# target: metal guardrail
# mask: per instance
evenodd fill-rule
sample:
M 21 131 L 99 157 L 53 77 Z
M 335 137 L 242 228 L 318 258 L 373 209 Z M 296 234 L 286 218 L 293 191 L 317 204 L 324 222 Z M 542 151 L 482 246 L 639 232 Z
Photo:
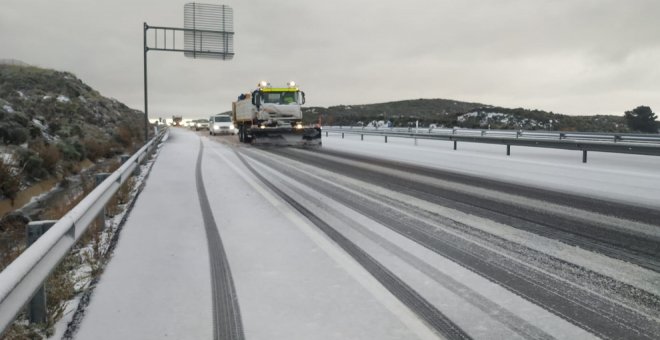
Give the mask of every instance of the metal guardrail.
M 583 162 L 586 162 L 587 151 L 591 151 L 632 154 L 660 156 L 660 134 L 621 134 L 570 132 L 534 131 L 490 130 L 455 129 L 384 128 L 342 127 L 329 126 L 323 128 L 327 135 L 333 133 L 350 134 L 360 135 L 363 140 L 364 135 L 375 136 L 383 136 L 386 143 L 388 137 L 420 139 L 446 140 L 454 142 L 454 149 L 457 149 L 457 142 L 467 142 L 507 145 L 507 155 L 510 155 L 510 145 L 533 147 L 552 148 L 583 151 Z
M 55 268 L 68 253 L 113 196 L 126 180 L 130 178 L 134 171 L 162 138 L 165 130 L 163 130 L 133 155 L 105 180 L 101 183 L 78 204 L 60 219 L 45 233 L 30 246 L 25 251 L 0 273 L 0 334 L 2 334 Z

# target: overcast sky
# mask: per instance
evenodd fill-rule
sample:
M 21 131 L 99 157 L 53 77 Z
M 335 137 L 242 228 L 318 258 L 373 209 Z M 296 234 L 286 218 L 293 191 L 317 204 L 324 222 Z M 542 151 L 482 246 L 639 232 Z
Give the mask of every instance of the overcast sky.
M 420 98 L 444 98 L 509 107 L 522 107 L 575 115 L 608 114 L 619 115 L 640 105 L 650 106 L 657 114 L 660 110 L 660 0 L 368 0 L 227 0 L 222 2 L 204 2 L 229 5 L 234 9 L 235 57 L 230 61 L 188 59 L 180 53 L 152 51 L 148 53 L 150 117 L 168 117 L 175 113 L 194 118 L 229 110 L 232 102 L 240 93 L 253 89 L 259 80 L 265 79 L 276 85 L 295 80 L 306 93 L 308 106 L 329 106 L 343 104 L 362 104 Z M 136 109 L 143 110 L 143 25 L 183 27 L 183 6 L 190 1 L 163 0 L 1 0 L 0 5 L 0 58 L 14 58 L 37 66 L 72 72 L 103 95 L 115 98 Z

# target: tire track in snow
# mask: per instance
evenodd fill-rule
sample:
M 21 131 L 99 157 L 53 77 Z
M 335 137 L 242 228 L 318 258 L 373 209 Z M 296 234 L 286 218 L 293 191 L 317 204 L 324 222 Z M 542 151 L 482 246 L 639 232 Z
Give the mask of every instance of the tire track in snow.
M 305 201 L 327 210 L 329 214 L 334 215 L 360 234 L 426 275 L 442 286 L 485 313 L 490 317 L 505 325 L 510 329 L 525 339 L 532 339 L 545 340 L 554 339 L 554 337 L 493 302 L 483 295 L 420 259 L 403 248 L 375 232 L 353 221 L 337 212 L 331 207 L 325 205 L 322 200 L 312 196 L 302 190 L 292 185 L 286 188 L 293 191 Z M 274 163 L 272 159 L 266 159 L 257 155 L 251 155 L 272 169 L 280 169 L 281 164 Z M 279 175 L 290 178 L 291 183 L 304 181 L 299 173 L 293 173 L 296 171 L 285 171 L 286 175 Z M 344 194 L 337 190 L 333 196 Z
M 383 285 L 407 306 L 439 333 L 451 339 L 472 339 L 469 335 L 449 319 L 408 285 L 360 248 L 314 214 L 278 188 L 265 178 L 251 166 L 240 153 L 236 152 L 238 157 L 254 176 L 281 198 L 308 219 L 357 261 Z
M 653 339 L 658 329 L 658 325 L 648 320 L 629 309 L 612 303 L 588 291 L 583 290 L 562 280 L 476 244 L 471 243 L 451 233 L 445 232 L 429 224 L 391 209 L 383 209 L 382 203 L 377 204 L 352 196 L 348 193 L 337 195 L 325 193 L 331 197 L 397 232 L 487 278 L 492 281 L 541 306 L 570 322 L 605 339 L 627 338 L 634 339 Z M 392 185 L 390 181 L 374 180 L 380 176 L 360 169 L 353 171 L 345 164 L 316 164 L 313 156 L 303 158 L 301 162 L 311 164 L 355 178 L 359 178 L 391 189 L 395 187 L 407 191 L 404 185 Z M 324 187 L 312 180 L 300 182 L 305 185 L 314 187 L 323 193 Z M 291 157 L 289 152 L 278 150 L 268 150 L 277 154 L 285 154 L 285 157 Z
M 341 161 L 333 163 L 333 159 L 328 159 L 322 163 L 314 158 L 325 158 L 312 155 L 301 155 L 297 153 L 271 150 L 271 152 L 320 168 L 379 187 L 413 197 L 431 205 L 448 208 L 514 228 L 560 241 L 566 244 L 575 246 L 576 242 L 580 248 L 606 255 L 615 259 L 621 259 L 617 256 L 613 256 L 612 252 L 619 254 L 624 254 L 626 259 L 640 255 L 621 248 L 617 249 L 608 248 L 613 252 L 605 251 L 596 251 L 585 245 L 593 244 L 589 237 L 582 237 L 577 240 L 569 234 L 564 237 L 559 237 L 552 227 L 554 220 L 554 215 L 546 213 L 545 221 L 541 221 L 545 226 L 529 219 L 513 217 L 507 215 L 512 209 L 491 210 L 478 207 L 469 203 L 456 202 L 446 196 L 445 189 L 424 184 L 422 177 L 415 180 L 412 169 L 409 178 L 390 176 L 384 176 L 359 166 L 352 166 Z M 556 264 L 563 269 L 570 267 L 570 271 L 562 271 L 562 273 L 576 273 L 601 285 L 605 288 L 613 290 L 655 312 L 651 314 L 657 315 L 658 296 L 643 290 L 636 289 L 628 284 L 622 285 L 618 282 L 605 280 L 601 275 L 596 275 L 592 271 L 588 272 L 574 265 L 569 265 L 562 261 Z M 658 241 L 654 241 L 649 238 L 649 249 L 656 254 L 660 250 Z M 497 198 L 487 198 L 475 196 L 474 200 L 482 201 L 481 205 L 488 206 L 488 202 Z M 658 258 L 647 255 L 642 258 L 643 262 L 649 261 L 659 265 Z M 433 223 L 440 223 L 448 227 L 454 227 L 456 223 L 446 220 Z M 484 233 L 462 226 L 458 228 L 470 233 Z M 537 233 L 538 228 L 545 228 L 546 232 L 542 233 Z M 530 253 L 528 248 L 523 244 L 521 249 Z M 575 221 L 575 226 L 580 226 L 582 222 Z M 389 200 L 388 196 L 377 200 Z M 600 231 L 596 230 L 592 234 L 598 235 Z M 617 238 L 625 238 L 624 234 Z M 549 268 L 546 263 L 545 269 Z M 625 261 L 631 263 L 636 261 Z M 532 229 L 527 228 L 531 225 Z
M 211 269 L 211 274 L 213 317 L 214 322 L 213 329 L 214 339 L 231 340 L 243 340 L 245 339 L 236 292 L 227 258 L 217 226 L 213 216 L 204 186 L 201 170 L 204 146 L 201 138 L 198 157 L 196 165 L 196 185 L 206 232 L 208 244 Z
M 351 161 L 333 161 L 333 159 L 317 157 L 287 150 L 272 150 L 272 152 L 300 160 L 306 163 L 313 163 L 320 167 L 378 185 L 385 183 L 395 191 L 408 192 L 412 195 L 439 205 L 462 211 L 563 242 L 660 272 L 660 242 L 657 238 L 630 233 L 622 229 L 615 229 L 604 228 L 593 222 L 580 220 L 550 212 L 541 211 L 510 202 L 480 196 L 458 190 L 454 188 L 419 182 L 406 178 L 401 174 L 387 172 L 382 170 L 374 171 L 373 168 L 391 169 L 406 174 L 452 180 L 479 188 L 495 188 L 504 192 L 511 192 L 545 202 L 542 196 L 544 190 L 521 187 L 517 185 L 453 174 L 449 175 L 429 169 L 368 158 L 357 160 L 353 154 Z M 613 213 L 625 216 L 636 214 L 634 219 L 648 220 L 660 215 L 660 211 L 622 205 L 567 194 L 565 200 L 561 205 L 581 208 L 590 211 Z M 562 194 L 546 191 L 550 202 L 556 203 Z

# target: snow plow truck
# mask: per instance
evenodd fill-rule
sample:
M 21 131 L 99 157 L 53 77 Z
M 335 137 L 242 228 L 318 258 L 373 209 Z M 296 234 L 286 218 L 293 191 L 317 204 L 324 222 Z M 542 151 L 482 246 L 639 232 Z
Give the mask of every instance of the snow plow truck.
M 292 82 L 287 83 L 286 87 L 272 87 L 269 82 L 261 81 L 255 90 L 249 93 L 244 93 L 239 96 L 237 101 L 232 103 L 232 119 L 237 128 L 240 142 L 265 145 L 299 146 L 312 147 L 321 145 L 321 130 L 320 126 L 310 127 L 304 127 L 302 121 L 303 116 L 301 107 L 305 102 L 305 94 Z

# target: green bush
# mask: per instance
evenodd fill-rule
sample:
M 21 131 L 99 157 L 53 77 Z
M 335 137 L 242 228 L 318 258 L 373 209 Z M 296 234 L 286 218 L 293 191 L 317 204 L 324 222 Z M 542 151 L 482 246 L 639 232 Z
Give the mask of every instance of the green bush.
M 62 154 L 63 159 L 67 161 L 82 161 L 85 157 L 85 152 L 84 148 L 80 143 L 80 142 L 76 140 L 72 142 L 71 140 L 67 140 L 67 141 L 59 143 L 58 146 L 59 149 Z
M 39 127 L 32 125 L 34 126 L 30 126 L 29 131 L 30 138 L 35 139 L 41 137 L 42 135 L 41 129 Z
M 55 121 L 51 121 L 48 125 L 50 133 L 52 134 L 56 134 L 61 128 L 59 122 Z
M 19 145 L 24 143 L 28 141 L 29 135 L 28 129 L 20 125 L 13 121 L 6 122 L 0 122 L 0 139 L 6 144 L 10 144 Z
M 33 152 L 28 152 L 23 160 L 22 165 L 25 170 L 27 176 L 31 179 L 35 180 L 39 180 L 48 177 L 48 171 L 44 167 L 44 162 L 39 155 Z
M 82 126 L 75 124 L 77 125 L 73 125 L 70 130 L 70 134 L 73 136 L 77 136 L 81 138 L 84 138 L 85 134 L 84 135 L 84 130 L 80 127 Z

